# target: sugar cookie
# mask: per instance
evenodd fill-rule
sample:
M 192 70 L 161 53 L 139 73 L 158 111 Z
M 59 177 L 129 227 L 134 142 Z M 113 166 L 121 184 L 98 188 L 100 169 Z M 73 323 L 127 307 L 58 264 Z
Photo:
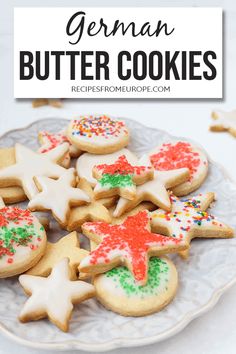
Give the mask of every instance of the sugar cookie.
M 36 176 L 34 179 L 38 188 L 40 192 L 34 196 L 31 200 L 28 205 L 29 209 L 33 211 L 40 210 L 51 210 L 54 217 L 62 227 L 66 227 L 68 220 L 71 206 L 80 205 L 86 202 L 90 202 L 90 198 L 85 192 L 78 188 L 74 188 L 75 182 L 75 172 L 74 168 L 72 168 L 67 170 L 56 180 L 43 176 Z
M 61 260 L 66 257 L 69 258 L 70 276 L 71 280 L 77 279 L 78 272 L 77 269 L 82 259 L 90 253 L 86 250 L 80 248 L 79 240 L 76 232 L 73 232 L 63 237 L 58 241 L 54 243 L 47 242 L 46 251 L 44 255 L 37 264 L 26 272 L 26 274 L 31 275 L 47 277 L 51 272 L 52 268 Z
M 36 264 L 44 254 L 46 246 L 46 234 L 44 229 L 35 216 L 28 210 L 24 210 L 17 207 L 5 207 L 1 201 L 0 218 L 0 278 L 10 277 L 24 272 Z
M 149 180 L 153 179 L 154 173 L 153 168 L 149 165 L 131 165 L 126 159 L 125 155 L 121 155 L 113 164 L 105 164 L 95 165 L 93 168 L 93 175 L 97 180 L 94 190 L 95 198 L 98 199 L 115 195 L 119 195 L 120 196 L 131 200 L 135 198 L 136 192 L 136 185 L 141 185 Z
M 83 281 L 70 281 L 70 271 L 68 258 L 64 258 L 53 268 L 51 273 L 47 278 L 29 275 L 22 275 L 19 277 L 19 281 L 29 298 L 26 302 L 20 314 L 19 319 L 22 323 L 26 322 L 38 320 L 46 317 L 60 329 L 66 332 L 68 331 L 69 323 L 73 308 L 73 304 L 77 304 L 94 296 L 95 294 L 94 286 Z
M 97 180 L 93 177 L 92 173 L 93 167 L 99 163 L 100 164 L 111 164 L 115 162 L 119 157 L 123 155 L 127 158 L 128 162 L 132 164 L 136 164 L 138 160 L 136 156 L 130 151 L 125 148 L 110 154 L 98 155 L 87 153 L 85 153 L 78 158 L 76 166 L 77 173 L 80 178 L 84 178 L 94 187 L 97 182 Z
M 7 204 L 16 203 L 21 202 L 26 200 L 27 198 L 22 188 L 17 186 L 13 187 L 4 187 L 0 188 L 0 195 Z M 14 147 L 10 147 L 12 148 L 0 148 L 0 170 L 16 163 L 15 156 L 15 151 Z
M 100 245 L 80 262 L 79 270 L 86 273 L 96 274 L 105 272 L 119 265 L 123 265 L 127 266 L 133 275 L 137 283 L 144 286 L 147 280 L 148 260 L 149 257 L 162 255 L 168 253 L 178 252 L 187 249 L 183 241 L 172 237 L 163 236 L 158 234 L 154 234 L 150 232 L 150 224 L 148 211 L 144 210 L 133 216 L 129 216 L 122 224 L 116 225 L 112 225 L 100 222 L 92 222 L 83 224 L 82 229 L 83 233 L 91 240 Z
M 78 119 L 75 119 L 71 121 L 68 127 L 67 134 L 68 138 L 71 142 L 74 145 L 80 149 L 91 153 L 98 154 L 111 153 L 119 150 L 128 145 L 129 141 L 129 133 L 124 121 L 114 120 L 107 116 L 103 115 L 99 116 L 99 115 L 91 116 L 83 116 Z
M 119 224 L 123 222 L 128 216 L 132 216 L 137 214 L 139 212 L 145 210 L 149 211 L 153 211 L 157 209 L 157 208 L 153 203 L 147 202 L 143 202 L 141 203 L 133 209 L 123 214 L 119 217 L 114 217 L 113 215 L 115 208 L 115 206 L 109 209 L 109 211 L 111 215 L 111 224 Z
M 236 110 L 234 110 L 230 112 L 226 112 L 221 110 L 217 111 L 212 112 L 212 118 L 216 121 L 210 126 L 210 130 L 216 132 L 227 131 L 232 135 L 235 137 L 236 137 Z
M 124 316 L 143 316 L 157 312 L 161 310 L 170 303 L 176 294 L 178 283 L 178 275 L 174 264 L 166 257 L 159 258 L 153 257 L 149 259 L 147 283 L 143 286 L 137 285 L 130 271 L 125 266 L 115 268 L 103 274 L 96 275 L 94 278 L 94 284 L 98 300 L 108 309 L 118 313 Z
M 56 164 L 57 162 L 61 161 L 67 152 L 69 147 L 69 143 L 65 143 L 60 145 L 54 149 L 44 154 L 39 154 L 20 144 L 16 144 L 15 146 L 16 164 L 12 165 L 0 170 L 0 187 L 4 187 L 20 185 L 23 189 L 28 198 L 30 199 L 37 193 L 37 189 L 34 182 L 33 177 L 38 175 L 41 176 L 45 176 L 55 178 L 59 177 L 65 172 L 64 168 Z
M 72 208 L 69 217 L 67 227 L 67 231 L 77 230 L 81 231 L 81 225 L 86 222 L 91 221 L 101 221 L 109 223 L 111 222 L 111 217 L 109 212 L 107 208 L 111 207 L 115 202 L 117 198 L 113 197 L 101 199 L 96 201 L 94 198 L 94 193 L 92 188 L 90 184 L 86 180 L 82 178 L 78 184 L 78 188 L 82 189 L 90 198 L 90 202 L 88 205 L 84 205 Z
M 43 153 L 47 152 L 64 143 L 65 142 L 69 143 L 70 147 L 69 148 L 69 153 L 71 157 L 77 157 L 83 152 L 70 143 L 66 135 L 66 131 L 65 129 L 57 133 L 51 133 L 47 131 L 40 131 L 38 135 L 39 142 L 41 146 L 38 151 L 38 152 Z
M 136 191 L 136 195 L 133 200 L 129 200 L 124 198 L 120 198 L 114 211 L 113 216 L 117 217 L 121 216 L 124 212 L 131 210 L 139 204 L 144 201 L 149 201 L 157 206 L 167 210 L 171 210 L 171 204 L 169 196 L 167 189 L 171 188 L 185 181 L 189 178 L 189 170 L 186 168 L 181 168 L 181 169 L 166 171 L 161 171 L 159 172 L 155 171 L 154 175 L 154 179 L 143 184 L 144 185 L 137 186 Z
M 164 143 L 153 150 L 149 153 L 150 160 L 155 170 L 160 171 L 167 171 L 176 169 L 181 168 L 188 168 L 190 173 L 189 179 L 183 183 L 180 184 L 174 188 L 172 188 L 174 194 L 178 196 L 183 196 L 188 194 L 200 187 L 207 175 L 208 171 L 208 162 L 207 157 L 204 152 L 200 148 L 196 146 L 191 143 L 184 141 L 170 142 Z
M 173 195 L 171 195 L 172 210 L 169 212 L 159 209 L 151 213 L 151 227 L 154 232 L 159 232 L 165 235 L 170 236 L 176 239 L 182 239 L 185 243 L 190 244 L 191 240 L 196 237 L 205 238 L 229 238 L 233 237 L 234 233 L 232 229 L 223 223 L 219 221 L 212 215 L 207 213 L 206 211 L 210 205 L 214 200 L 215 196 L 214 193 L 207 193 L 205 194 L 200 194 L 191 198 L 181 200 Z M 189 254 L 189 250 L 180 253 L 183 258 L 187 258 Z

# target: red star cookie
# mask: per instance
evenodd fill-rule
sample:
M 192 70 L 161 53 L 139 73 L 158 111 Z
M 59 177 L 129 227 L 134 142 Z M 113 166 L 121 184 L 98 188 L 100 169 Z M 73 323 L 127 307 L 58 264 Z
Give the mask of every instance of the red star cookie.
M 89 256 L 85 257 L 80 264 L 79 271 L 96 274 L 105 272 L 121 264 L 125 265 L 129 268 L 137 282 L 144 285 L 147 279 L 148 261 L 149 256 L 159 256 L 168 253 L 183 251 L 187 248 L 182 240 L 156 234 L 150 232 L 150 224 L 148 211 L 144 210 L 133 216 L 128 217 L 122 224 L 117 225 L 113 225 L 101 222 L 91 222 L 85 223 L 82 227 L 83 233 L 93 241 L 98 243 L 101 242 L 95 250 L 91 252 Z
M 131 200 L 135 197 L 136 193 L 136 186 L 144 183 L 148 180 L 153 179 L 154 169 L 150 165 L 140 165 L 134 166 L 129 163 L 125 155 L 121 155 L 113 164 L 103 164 L 94 166 L 93 171 L 93 175 L 98 181 L 95 187 L 94 191 L 96 199 L 115 195 L 119 195 L 123 197 Z

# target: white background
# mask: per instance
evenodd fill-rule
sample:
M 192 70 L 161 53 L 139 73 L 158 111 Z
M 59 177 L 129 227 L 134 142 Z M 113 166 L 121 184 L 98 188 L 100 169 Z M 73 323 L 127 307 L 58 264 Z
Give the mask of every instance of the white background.
M 22 0 L 18 1 L 6 0 L 1 0 L 0 5 L 0 134 L 10 129 L 24 126 L 36 119 L 53 116 L 65 116 L 69 118 L 73 115 L 78 114 L 99 112 L 106 113 L 116 116 L 126 116 L 141 122 L 149 126 L 164 129 L 175 135 L 188 137 L 195 140 L 204 146 L 212 158 L 220 163 L 231 173 L 232 177 L 236 180 L 236 168 L 235 157 L 236 139 L 226 134 L 216 134 L 208 132 L 211 109 L 218 108 L 228 110 L 236 108 L 235 96 L 236 86 L 236 5 L 235 0 L 224 1 L 220 0 L 172 1 L 131 0 L 107 1 L 100 0 L 99 4 L 105 6 L 148 6 L 222 6 L 225 10 L 225 82 L 224 86 L 225 96 L 224 101 L 186 101 L 182 100 L 160 101 L 126 101 L 116 100 L 66 101 L 63 109 L 59 110 L 47 107 L 33 110 L 29 100 L 18 101 L 13 99 L 13 57 L 12 52 L 13 48 L 12 27 L 13 14 L 12 9 L 13 5 L 38 6 L 79 6 L 96 6 L 98 1 L 66 0 L 57 1 L 47 0 Z M 215 307 L 205 315 L 195 320 L 180 333 L 164 342 L 142 348 L 116 350 L 111 353 L 118 354 L 128 353 L 163 354 L 236 354 L 236 285 L 223 296 Z M 38 354 L 43 352 L 22 347 L 0 336 L 0 354 Z
M 208 9 L 194 8 L 172 9 L 147 9 L 129 8 L 125 11 L 121 8 L 110 9 L 106 8 L 68 8 L 63 9 L 57 8 L 15 9 L 15 32 L 14 36 L 15 60 L 15 97 L 19 98 L 42 97 L 56 97 L 87 98 L 87 92 L 71 92 L 71 86 L 83 85 L 90 86 L 151 86 L 170 86 L 170 92 L 90 92 L 91 98 L 133 98 L 137 97 L 148 98 L 173 98 L 177 97 L 190 98 L 222 98 L 222 62 L 221 58 L 222 54 L 222 13 L 220 8 Z M 81 55 L 76 58 L 76 80 L 70 82 L 70 60 L 68 56 L 61 56 L 61 80 L 55 81 L 55 57 L 49 57 L 50 74 L 48 80 L 38 80 L 35 76 L 30 80 L 20 80 L 19 69 L 19 51 L 41 52 L 41 68 L 40 72 L 44 73 L 44 51 L 54 51 L 100 51 L 106 51 L 109 55 L 109 66 L 110 72 L 109 81 L 103 80 L 103 70 L 101 80 L 81 80 L 80 72 L 81 64 L 80 65 Z M 147 63 L 149 53 L 157 50 L 163 53 L 163 75 L 161 80 L 153 81 L 148 77 L 142 81 L 135 80 L 132 74 L 129 80 L 123 81 L 118 77 L 118 54 L 125 50 L 131 53 L 131 57 L 137 51 L 143 50 L 147 56 Z M 159 20 L 167 24 L 168 33 L 174 28 L 172 35 L 166 36 L 163 31 L 157 37 L 140 36 L 132 37 L 129 32 L 124 36 L 119 32 L 113 37 L 104 37 L 102 32 L 93 37 L 89 37 L 86 32 L 88 24 L 95 20 L 97 24 L 93 32 L 99 28 L 99 22 L 102 17 L 110 32 L 116 20 L 123 21 L 126 25 L 134 20 L 137 32 L 146 21 L 150 22 L 153 32 Z M 189 80 L 189 51 L 200 51 L 204 53 L 210 50 L 216 53 L 217 59 L 212 61 L 217 71 L 217 77 L 213 80 Z M 187 51 L 186 65 L 187 80 L 175 80 L 171 72 L 170 79 L 165 81 L 165 51 L 170 51 L 171 57 L 175 51 Z M 83 11 L 85 22 L 83 34 L 78 44 L 72 46 L 69 42 L 76 42 L 78 33 L 70 37 L 66 35 L 65 30 L 67 22 L 78 10 Z M 199 62 L 200 67 L 194 69 L 194 74 L 203 77 L 203 71 L 211 72 L 204 63 L 202 56 L 197 56 L 194 61 Z M 87 75 L 95 76 L 95 54 L 88 57 L 87 62 L 93 66 L 85 71 Z M 132 68 L 133 61 L 129 62 L 123 59 L 123 73 Z M 182 64 L 180 52 L 176 62 L 180 78 Z M 71 26 L 71 31 L 77 27 L 82 16 L 76 18 Z M 35 58 L 33 64 L 35 69 Z

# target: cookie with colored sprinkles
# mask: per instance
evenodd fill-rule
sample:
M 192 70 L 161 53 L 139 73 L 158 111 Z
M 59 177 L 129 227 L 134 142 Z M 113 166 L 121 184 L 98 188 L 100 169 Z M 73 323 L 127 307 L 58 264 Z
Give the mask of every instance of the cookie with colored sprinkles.
M 0 210 L 0 278 L 4 278 L 20 274 L 32 267 L 38 262 L 45 252 L 47 239 L 44 228 L 33 214 L 28 210 L 21 209 L 17 207 L 3 206 Z
M 168 171 L 181 168 L 189 168 L 189 176 L 188 180 L 172 189 L 173 193 L 178 196 L 183 196 L 188 194 L 199 188 L 204 181 L 207 175 L 208 171 L 208 160 L 206 155 L 203 150 L 191 143 L 186 141 L 176 141 L 172 142 L 167 142 L 163 144 L 158 146 L 149 153 L 149 157 L 151 162 L 153 166 L 156 171 Z
M 124 122 L 123 121 L 115 120 L 105 115 L 92 115 L 88 116 L 81 116 L 80 118 L 72 120 L 69 125 L 67 131 L 67 136 L 71 143 L 79 149 L 95 154 L 106 154 L 114 152 L 119 150 L 128 145 L 129 141 L 129 132 Z
M 166 257 L 157 258 L 156 257 L 149 258 L 147 283 L 144 286 L 136 284 L 134 277 L 127 267 L 121 266 L 113 269 L 103 274 L 96 275 L 94 279 L 94 284 L 97 298 L 107 309 L 125 316 L 142 316 L 154 313 L 161 310 L 170 303 L 176 294 L 178 283 L 178 275 L 175 267 L 171 260 Z
M 86 273 L 96 274 L 103 273 L 119 265 L 123 265 L 127 266 L 133 275 L 137 284 L 141 285 L 145 285 L 147 281 L 148 265 L 148 259 L 152 256 L 159 256 L 164 254 L 182 251 L 188 249 L 184 241 L 176 238 L 163 236 L 159 234 L 155 234 L 150 231 L 150 223 L 148 211 L 144 210 L 132 216 L 129 216 L 122 224 L 113 225 L 102 222 L 91 222 L 85 223 L 82 227 L 82 232 L 91 240 L 99 244 L 97 248 L 91 252 L 89 256 L 85 257 L 80 263 L 79 270 Z
M 154 169 L 149 165 L 143 165 L 141 164 L 133 165 L 129 163 L 124 155 L 122 155 L 112 164 L 102 164 L 94 166 L 93 171 L 93 176 L 97 179 L 97 183 L 94 189 L 95 198 L 98 199 L 115 195 L 118 195 L 124 198 L 130 199 L 134 199 L 136 194 L 136 185 L 141 185 L 149 180 L 153 179 L 154 173 Z
M 171 196 L 172 210 L 169 212 L 159 209 L 151 213 L 151 227 L 153 232 L 158 232 L 165 235 L 181 240 L 190 245 L 191 239 L 198 237 L 201 238 L 232 238 L 234 235 L 234 231 L 228 226 L 206 211 L 215 198 L 214 193 L 209 192 L 205 194 L 200 194 L 194 197 L 180 200 L 172 194 Z M 187 258 L 189 255 L 189 249 L 179 253 L 183 258 Z

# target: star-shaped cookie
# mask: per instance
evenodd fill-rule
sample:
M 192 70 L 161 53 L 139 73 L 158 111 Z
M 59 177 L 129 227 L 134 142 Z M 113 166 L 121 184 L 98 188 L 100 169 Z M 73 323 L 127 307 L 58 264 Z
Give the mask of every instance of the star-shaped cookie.
M 122 264 L 128 267 L 132 273 L 135 279 L 139 284 L 144 285 L 147 279 L 148 259 L 151 256 L 159 256 L 168 253 L 179 252 L 187 248 L 182 240 L 177 239 L 156 234 L 150 232 L 149 212 L 145 210 L 133 216 L 129 216 L 122 224 L 114 225 L 101 222 L 92 222 L 83 224 L 82 229 L 83 233 L 91 240 L 96 243 L 100 243 L 97 248 L 81 261 L 79 268 L 80 271 L 95 274 L 102 273 Z
M 48 317 L 50 321 L 63 331 L 68 332 L 69 321 L 73 308 L 73 304 L 77 304 L 94 296 L 95 292 L 93 285 L 87 283 L 83 281 L 70 281 L 70 271 L 68 258 L 64 258 L 54 267 L 49 277 L 46 278 L 37 276 L 27 275 L 22 275 L 19 277 L 19 281 L 25 291 L 30 297 L 26 302 L 20 314 L 19 319 L 23 323 Z
M 124 198 L 120 198 L 117 204 L 116 208 L 113 213 L 113 217 L 119 217 L 125 212 L 133 209 L 139 204 L 144 201 L 149 201 L 157 206 L 162 208 L 168 211 L 171 209 L 171 204 L 169 196 L 167 189 L 174 187 L 179 184 L 184 182 L 188 179 L 189 175 L 189 170 L 186 168 L 179 169 L 167 171 L 154 171 L 154 179 L 143 184 L 144 185 L 137 186 L 136 191 L 136 195 L 133 200 L 129 200 Z
M 74 188 L 73 186 L 75 183 L 75 170 L 76 169 L 72 168 L 67 170 L 61 175 L 59 179 L 55 180 L 47 177 L 41 176 L 35 177 L 35 181 L 38 188 L 40 192 L 32 198 L 28 205 L 29 209 L 33 211 L 40 210 L 51 210 L 54 217 L 62 227 L 66 226 L 70 211 L 70 206 L 74 205 L 80 205 L 86 202 L 90 202 L 90 198 L 85 192 L 78 188 Z
M 80 206 L 72 208 L 70 214 L 68 221 L 67 228 L 68 231 L 81 230 L 81 225 L 86 222 L 91 221 L 101 221 L 109 223 L 111 222 L 111 217 L 109 212 L 107 208 L 111 207 L 116 202 L 116 197 L 112 197 L 96 200 L 94 198 L 94 193 L 92 188 L 90 184 L 83 178 L 79 180 L 78 187 L 90 196 L 90 203 L 87 205 Z
M 227 131 L 232 135 L 235 137 L 236 137 L 236 110 L 230 111 L 232 112 L 227 112 L 220 110 L 218 111 L 216 111 L 212 112 L 212 118 L 216 121 L 210 126 L 210 130 L 213 131 L 218 132 L 223 131 Z
M 96 185 L 94 189 L 95 197 L 97 199 L 110 196 L 117 195 L 129 199 L 134 199 L 136 192 L 136 185 L 139 185 L 153 178 L 154 170 L 150 164 L 146 165 L 138 165 L 134 166 L 129 163 L 125 155 L 121 155 L 113 164 L 103 164 L 94 166 L 93 171 L 93 176 L 98 180 Z
M 90 253 L 86 250 L 80 248 L 79 240 L 75 231 L 63 237 L 57 242 L 53 243 L 47 242 L 46 250 L 44 255 L 36 265 L 25 273 L 30 275 L 47 277 L 51 272 L 52 268 L 62 259 L 66 257 L 69 258 L 70 275 L 71 273 L 70 279 L 77 279 L 77 269 L 82 259 L 86 257 Z
M 0 208 L 4 208 L 5 206 L 5 204 L 1 196 L 0 199 Z
M 154 232 L 159 232 L 165 235 L 173 237 L 176 239 L 180 239 L 185 241 L 185 243 L 190 244 L 191 240 L 196 237 L 205 238 L 229 238 L 233 237 L 233 230 L 223 223 L 219 221 L 212 215 L 207 213 L 206 210 L 214 200 L 215 196 L 214 193 L 208 193 L 204 194 L 200 194 L 191 198 L 181 200 L 173 195 L 171 195 L 172 210 L 169 212 L 159 209 L 151 213 L 151 227 Z M 189 254 L 189 250 L 180 253 L 183 258 L 187 258 Z
M 51 133 L 47 131 L 40 131 L 38 135 L 39 141 L 41 145 L 41 146 L 38 151 L 41 153 L 43 153 L 47 152 L 64 143 L 65 142 L 69 143 L 69 153 L 71 157 L 77 157 L 81 154 L 81 150 L 80 150 L 76 147 L 70 143 L 66 135 L 66 132 L 67 131 L 63 130 L 57 133 Z
M 44 154 L 39 154 L 20 144 L 15 144 L 15 150 L 16 164 L 7 167 L 0 170 L 0 187 L 4 187 L 11 186 L 21 185 L 25 193 L 29 199 L 33 198 L 38 192 L 33 179 L 35 175 L 36 176 L 45 176 L 53 178 L 57 178 L 61 176 L 65 171 L 65 169 L 57 164 L 61 161 L 67 152 L 69 147 L 69 143 L 65 143 Z

